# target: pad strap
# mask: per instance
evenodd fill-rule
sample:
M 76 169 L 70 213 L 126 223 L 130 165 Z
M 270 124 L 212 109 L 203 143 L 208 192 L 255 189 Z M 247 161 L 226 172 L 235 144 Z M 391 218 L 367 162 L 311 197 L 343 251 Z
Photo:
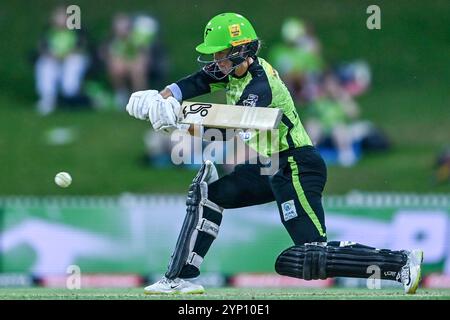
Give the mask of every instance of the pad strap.
M 202 257 L 196 253 L 195 252 L 191 252 L 186 263 L 194 266 L 198 269 L 203 261 L 203 257 Z
M 219 226 L 216 224 L 204 218 L 202 218 L 199 222 L 196 228 L 199 231 L 201 231 L 209 234 L 215 238 L 217 238 L 219 230 Z
M 205 206 L 217 212 L 222 213 L 224 209 L 216 204 L 212 202 L 206 198 L 205 198 L 201 200 L 200 205 L 201 205 Z

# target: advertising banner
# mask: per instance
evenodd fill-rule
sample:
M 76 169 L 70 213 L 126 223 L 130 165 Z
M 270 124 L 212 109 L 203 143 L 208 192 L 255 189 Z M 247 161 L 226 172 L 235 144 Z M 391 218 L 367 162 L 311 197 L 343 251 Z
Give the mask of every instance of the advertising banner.
M 85 273 L 161 274 L 165 271 L 185 215 L 185 197 L 178 195 L 153 196 L 125 194 L 117 197 L 51 197 L 47 198 L 27 197 L 14 197 L 0 198 L 0 272 L 33 274 L 38 276 L 67 274 L 69 266 L 76 265 Z M 379 248 L 402 249 L 422 248 L 425 252 L 424 273 L 450 273 L 450 196 L 434 195 L 423 196 L 399 194 L 365 194 L 356 192 L 343 196 L 330 196 L 324 199 L 328 240 L 354 241 Z M 219 235 L 202 264 L 202 271 L 230 275 L 242 273 L 274 273 L 274 262 L 280 252 L 293 244 L 282 224 L 275 203 L 225 211 Z

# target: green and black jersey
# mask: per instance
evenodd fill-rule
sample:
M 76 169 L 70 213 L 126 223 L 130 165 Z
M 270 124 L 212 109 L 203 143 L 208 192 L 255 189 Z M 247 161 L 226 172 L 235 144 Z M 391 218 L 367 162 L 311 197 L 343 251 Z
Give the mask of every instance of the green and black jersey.
M 216 80 L 202 70 L 176 82 L 176 85 L 180 88 L 183 100 L 185 100 L 218 90 L 226 90 L 226 94 L 227 104 L 259 107 L 280 108 L 283 112 L 283 116 L 278 129 L 278 146 L 274 143 L 260 143 L 257 134 L 246 142 L 259 153 L 266 156 L 270 156 L 271 154 L 308 145 L 313 145 L 301 122 L 289 92 L 285 85 L 279 77 L 278 73 L 271 65 L 261 58 L 256 58 L 254 62 L 250 65 L 247 72 L 242 77 L 229 76 L 221 80 Z

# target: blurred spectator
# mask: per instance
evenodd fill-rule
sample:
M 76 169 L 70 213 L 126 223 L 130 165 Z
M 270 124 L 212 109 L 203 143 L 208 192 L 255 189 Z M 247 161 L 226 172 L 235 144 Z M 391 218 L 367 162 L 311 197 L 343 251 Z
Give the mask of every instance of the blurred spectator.
M 336 162 L 343 166 L 352 166 L 360 157 L 362 152 L 371 151 L 384 151 L 390 148 L 390 142 L 387 136 L 370 121 L 361 119 L 359 107 L 349 91 L 344 87 L 336 74 L 331 71 L 326 73 L 322 76 L 317 94 L 314 100 L 309 103 L 305 109 L 305 127 L 311 138 L 318 148 L 322 155 L 329 163 Z
M 167 58 L 159 38 L 159 25 L 156 19 L 148 15 L 142 14 L 131 16 L 124 13 L 118 13 L 114 18 L 112 25 L 112 37 L 101 50 L 100 54 L 106 65 L 109 80 L 113 87 L 114 91 L 113 103 L 117 108 L 124 109 L 131 93 L 140 90 L 145 90 L 151 87 L 157 87 L 162 83 L 167 72 Z M 156 133 L 150 130 L 144 134 L 145 152 L 145 165 L 161 168 L 173 166 L 170 155 L 171 155 L 172 144 L 169 136 Z M 103 90 L 97 90 L 97 96 Z
M 349 63 L 342 63 L 336 67 L 334 73 L 344 90 L 352 96 L 356 96 L 360 95 L 365 92 L 368 88 L 371 82 L 371 74 L 369 66 L 365 61 L 361 60 L 357 60 Z
M 173 142 L 171 136 L 155 132 L 153 129 L 149 129 L 144 135 L 145 152 L 144 157 L 144 164 L 151 167 L 160 168 L 172 167 L 175 165 L 172 161 L 172 152 L 177 152 L 177 150 L 183 150 L 182 154 L 174 154 L 175 157 L 181 157 L 188 162 L 182 164 L 183 167 L 188 169 L 197 170 L 200 168 L 199 161 L 203 156 L 202 152 L 209 142 L 202 141 L 201 138 L 192 136 L 186 132 L 179 132 L 180 136 L 176 136 Z
M 269 54 L 269 59 L 277 70 L 288 88 L 297 107 L 303 109 L 305 128 L 327 162 L 332 163 L 338 163 L 344 166 L 351 166 L 359 159 L 362 150 L 386 150 L 389 146 L 389 141 L 371 122 L 359 120 L 359 108 L 353 97 L 361 94 L 366 91 L 371 82 L 370 68 L 367 63 L 361 60 L 348 63 L 343 63 L 334 68 L 327 68 L 322 56 L 322 46 L 317 38 L 311 25 L 297 18 L 289 18 L 284 21 L 281 29 L 282 43 L 275 46 Z
M 352 166 L 357 160 L 357 154 L 353 147 L 353 138 L 349 126 L 359 115 L 359 108 L 349 95 L 342 88 L 333 74 L 327 73 L 324 78 L 320 87 L 320 90 L 316 98 L 310 105 L 308 111 L 308 116 L 305 122 L 306 129 L 312 140 L 315 144 L 319 145 L 328 137 L 332 138 L 333 146 L 336 148 L 338 161 L 342 166 Z
M 435 164 L 435 179 L 434 179 L 437 184 L 441 184 L 448 183 L 450 182 L 450 147 L 440 153 L 437 158 Z
M 144 135 L 145 152 L 144 157 L 145 165 L 158 168 L 169 167 L 173 165 L 171 158 L 172 145 L 171 140 L 171 136 L 167 135 L 156 133 L 152 129 L 148 129 Z
M 103 51 L 102 55 L 106 63 L 108 75 L 111 83 L 115 91 L 115 104 L 120 107 L 125 107 L 131 92 L 142 90 L 149 88 L 149 79 L 155 80 L 159 80 L 164 72 L 165 60 L 158 38 L 158 23 L 153 17 L 146 15 L 139 15 L 132 17 L 123 13 L 119 13 L 114 17 L 112 28 L 112 37 Z
M 57 7 L 51 15 L 50 26 L 39 43 L 39 52 L 35 67 L 36 87 L 39 98 L 37 105 L 38 112 L 42 115 L 46 115 L 54 111 L 57 104 L 59 95 L 68 104 L 86 103 L 86 99 L 82 96 L 81 89 L 85 74 L 87 70 L 89 60 L 86 51 L 86 40 L 79 30 L 67 30 L 66 23 L 67 16 L 65 7 Z
M 314 33 L 312 27 L 301 20 L 296 18 L 288 18 L 283 23 L 281 33 L 283 43 L 274 46 L 269 53 L 269 60 L 278 71 L 289 90 L 297 106 L 301 105 L 313 99 L 316 94 L 317 88 L 317 81 L 324 68 L 324 63 L 321 54 L 321 45 Z

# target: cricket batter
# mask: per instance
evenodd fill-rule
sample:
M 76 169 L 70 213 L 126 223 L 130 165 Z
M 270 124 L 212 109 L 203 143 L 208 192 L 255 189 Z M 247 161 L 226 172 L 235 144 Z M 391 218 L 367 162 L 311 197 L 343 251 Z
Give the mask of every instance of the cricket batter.
M 380 269 L 380 278 L 402 282 L 406 293 L 415 293 L 420 279 L 423 254 L 422 250 L 400 251 L 374 248 L 351 242 L 337 241 L 327 242 L 325 219 L 321 199 L 327 177 L 326 166 L 322 158 L 313 145 L 300 120 L 291 97 L 286 87 L 270 64 L 258 56 L 260 41 L 251 23 L 244 16 L 234 13 L 223 13 L 212 18 L 207 24 L 204 31 L 204 42 L 195 48 L 200 54 L 213 56 L 208 62 L 199 56 L 199 61 L 205 64 L 201 70 L 169 85 L 159 93 L 155 90 L 140 91 L 132 94 L 126 108 L 129 114 L 141 120 L 149 120 L 155 130 L 169 133 L 182 127 L 177 122 L 181 101 L 205 94 L 218 89 L 226 90 L 227 103 L 258 108 L 279 108 L 284 112 L 279 127 L 279 144 L 275 150 L 256 150 L 265 155 L 277 154 L 279 158 L 279 169 L 272 175 L 260 175 L 261 164 L 239 164 L 233 172 L 219 179 L 214 165 L 208 160 L 204 163 L 189 188 L 187 199 L 187 213 L 166 273 L 163 279 L 145 288 L 146 294 L 204 294 L 204 287 L 191 281 L 200 275 L 200 267 L 212 243 L 218 235 L 224 209 L 246 207 L 276 201 L 281 220 L 295 245 L 283 251 L 276 259 L 275 268 L 279 274 L 310 280 L 332 277 L 348 277 L 367 278 L 373 274 L 368 272 L 369 267 L 375 265 Z

